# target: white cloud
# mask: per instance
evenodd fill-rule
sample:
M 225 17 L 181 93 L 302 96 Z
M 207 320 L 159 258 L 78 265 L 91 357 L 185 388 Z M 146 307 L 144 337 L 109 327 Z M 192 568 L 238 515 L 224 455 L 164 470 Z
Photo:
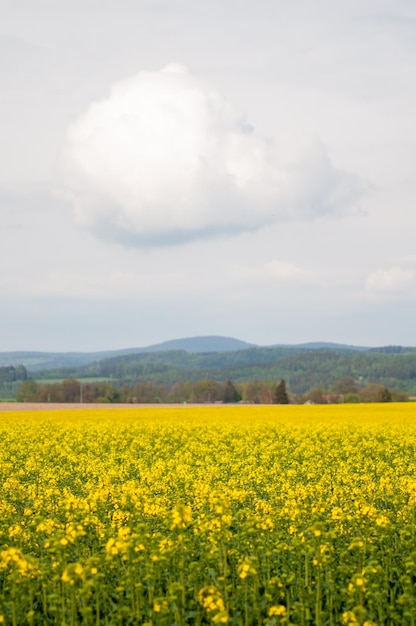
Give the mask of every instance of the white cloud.
M 280 220 L 309 218 L 320 215 L 343 212 L 353 206 L 363 191 L 362 183 L 353 176 L 334 168 L 323 145 L 317 140 L 304 137 L 281 137 L 276 141 L 259 138 L 242 114 L 209 85 L 182 66 L 172 64 L 157 72 L 141 72 L 114 85 L 108 98 L 95 102 L 69 128 L 60 160 L 65 194 L 73 204 L 77 223 L 103 239 L 130 245 L 170 244 L 197 238 L 253 230 Z
M 415 286 L 416 277 L 416 273 L 414 269 L 403 267 L 397 265 L 385 270 L 378 270 L 370 274 L 366 282 L 366 289 L 371 292 L 380 293 L 401 293 Z
M 275 283 L 286 283 L 292 285 L 317 285 L 323 283 L 314 272 L 308 269 L 304 269 L 298 265 L 286 260 L 280 259 L 273 259 L 262 264 L 256 267 L 249 267 L 240 265 L 233 268 L 232 275 L 244 283 L 256 284 L 262 287 L 266 284 L 272 285 Z
M 301 269 L 291 262 L 279 260 L 275 260 L 268 262 L 263 266 L 264 274 L 273 278 L 285 280 L 292 280 L 298 278 L 304 278 L 308 276 L 308 273 Z

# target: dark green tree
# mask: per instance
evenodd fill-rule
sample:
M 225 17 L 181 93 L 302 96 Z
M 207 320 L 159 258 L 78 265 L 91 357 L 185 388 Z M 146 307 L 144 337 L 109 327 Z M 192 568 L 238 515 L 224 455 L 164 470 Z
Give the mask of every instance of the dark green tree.
M 381 402 L 391 402 L 392 400 L 392 395 L 389 389 L 385 387 L 384 388 L 381 395 Z
M 285 380 L 283 378 L 276 386 L 274 393 L 274 403 L 277 404 L 288 404 L 289 402 L 289 397 L 287 392 Z
M 241 395 L 234 385 L 230 380 L 227 380 L 224 386 L 223 401 L 225 403 L 233 403 L 240 402 L 242 398 Z

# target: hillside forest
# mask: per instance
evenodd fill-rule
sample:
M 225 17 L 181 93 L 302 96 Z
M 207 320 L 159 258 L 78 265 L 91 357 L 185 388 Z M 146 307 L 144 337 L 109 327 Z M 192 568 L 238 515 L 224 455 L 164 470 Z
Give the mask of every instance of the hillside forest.
M 180 349 L 126 354 L 97 360 L 81 364 L 48 369 L 31 368 L 30 364 L 0 366 L 0 398 L 28 402 L 190 403 L 237 402 L 258 403 L 306 403 L 389 401 L 400 401 L 416 396 L 416 349 L 390 346 L 383 348 L 313 348 L 280 346 L 271 348 L 254 347 L 229 351 L 196 353 Z M 278 389 L 283 380 L 286 397 L 279 396 Z

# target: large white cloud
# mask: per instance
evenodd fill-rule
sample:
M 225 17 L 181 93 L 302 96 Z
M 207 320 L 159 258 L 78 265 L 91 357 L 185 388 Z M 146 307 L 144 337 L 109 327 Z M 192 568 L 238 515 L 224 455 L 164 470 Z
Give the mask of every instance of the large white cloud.
M 93 103 L 69 128 L 60 160 L 65 191 L 73 204 L 77 222 L 102 238 L 130 245 L 147 245 L 173 243 L 209 236 L 252 230 L 283 219 L 306 218 L 345 211 L 355 204 L 362 191 L 362 183 L 353 176 L 334 168 L 323 145 L 318 140 L 302 137 L 281 137 L 276 140 L 260 139 L 242 114 L 209 85 L 182 66 L 171 64 L 160 71 L 139 73 L 114 85 L 108 98 Z

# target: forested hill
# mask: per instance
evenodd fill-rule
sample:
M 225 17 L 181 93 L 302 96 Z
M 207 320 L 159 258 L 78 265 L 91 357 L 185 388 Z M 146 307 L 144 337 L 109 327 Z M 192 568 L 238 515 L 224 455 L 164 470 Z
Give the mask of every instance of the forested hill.
M 194 353 L 178 350 L 132 354 L 99 360 L 79 368 L 67 368 L 36 373 L 36 379 L 75 377 L 80 379 L 97 377 L 121 383 L 150 382 L 168 385 L 178 382 L 208 379 L 223 381 L 228 380 L 239 382 L 250 380 L 278 380 L 284 378 L 293 393 L 302 393 L 319 386 L 329 388 L 340 378 L 351 377 L 361 386 L 371 383 L 380 383 L 389 388 L 405 391 L 411 395 L 416 395 L 416 349 L 390 346 L 385 348 L 357 349 L 350 347 L 317 349 L 306 346 L 279 346 L 268 348 L 256 347 L 228 352 Z
M 121 356 L 176 350 L 184 350 L 191 353 L 226 352 L 237 351 L 249 348 L 254 345 L 235 338 L 218 336 L 213 336 L 200 336 L 171 340 L 148 346 L 96 352 L 50 352 L 28 351 L 0 352 L 0 367 L 24 365 L 30 372 L 36 372 L 40 370 L 54 370 L 58 368 L 71 368 L 76 369 L 88 364 L 105 359 L 114 358 Z

